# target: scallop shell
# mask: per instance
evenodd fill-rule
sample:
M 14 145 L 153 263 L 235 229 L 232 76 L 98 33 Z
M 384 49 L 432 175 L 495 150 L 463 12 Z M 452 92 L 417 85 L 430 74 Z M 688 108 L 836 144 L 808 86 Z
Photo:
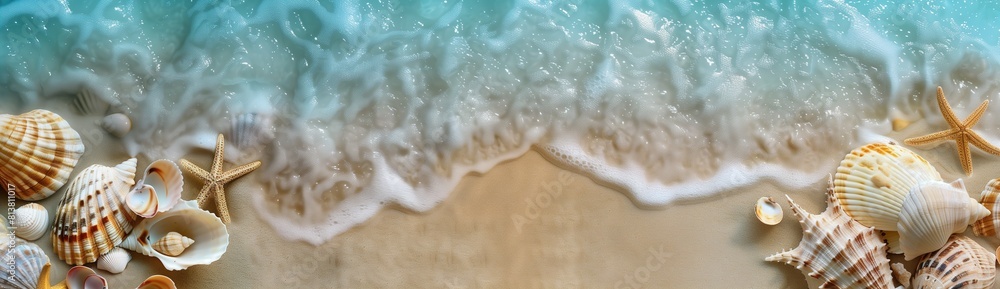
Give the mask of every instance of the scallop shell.
M 0 187 L 13 188 L 18 199 L 32 201 L 43 199 L 51 195 L 65 184 L 85 149 L 80 135 L 59 115 L 45 110 L 34 110 L 17 116 L 9 115 L 0 115 Z
M 996 277 L 996 255 L 969 238 L 961 235 L 952 235 L 946 245 L 934 253 L 925 255 L 919 261 L 912 284 L 914 289 L 927 288 L 992 288 Z
M 86 115 L 96 113 L 104 113 L 110 106 L 110 104 L 98 95 L 94 93 L 90 88 L 83 87 L 73 100 L 73 105 L 79 113 Z
M 183 179 L 181 170 L 174 162 L 165 159 L 161 159 L 153 162 L 145 169 L 143 178 L 137 183 L 141 185 L 148 185 L 155 194 L 158 205 L 157 212 L 165 212 L 169 210 L 179 202 L 180 202 L 183 188 Z
M 194 265 L 209 264 L 221 258 L 229 245 L 229 235 L 220 218 L 209 212 L 199 208 L 194 200 L 180 202 L 171 210 L 141 221 L 133 232 L 127 236 L 120 246 L 141 254 L 158 258 L 168 270 L 182 270 Z M 155 240 L 159 240 L 172 231 L 191 238 L 194 242 L 183 253 L 177 256 L 168 256 L 153 249 L 152 245 Z
M 14 221 L 15 231 L 14 230 L 15 235 L 26 240 L 31 241 L 39 239 L 47 232 L 49 223 L 49 216 L 47 211 L 44 206 L 36 203 L 29 203 L 16 209 L 14 213 L 15 217 Z
M 4 269 L 0 271 L 0 288 L 21 289 L 36 289 L 39 278 L 45 265 L 49 263 L 49 259 L 41 248 L 35 244 L 19 239 L 14 240 L 14 247 L 9 246 L 10 239 L 1 239 L 3 246 L 0 246 L 0 255 L 3 259 Z M 12 264 L 13 274 L 12 276 L 8 270 Z M 9 257 L 13 257 L 13 264 L 8 263 Z
M 803 231 L 803 237 L 797 248 L 766 257 L 765 261 L 782 262 L 800 269 L 810 277 L 817 278 L 823 282 L 820 288 L 893 288 L 892 274 L 886 254 L 886 246 L 873 228 L 862 225 L 845 214 L 831 192 L 828 192 L 827 209 L 819 215 L 813 215 L 806 212 L 786 196 L 793 212 L 798 219 Z
M 984 190 L 981 194 L 981 198 L 980 203 L 990 211 L 990 215 L 986 218 L 981 219 L 973 224 L 973 230 L 976 235 L 981 236 L 992 236 L 996 237 L 999 229 L 1000 231 L 1000 201 L 998 201 L 998 196 L 1000 196 L 1000 178 L 996 178 L 988 182 Z
M 174 282 L 168 277 L 161 275 L 153 275 L 148 278 L 137 287 L 137 289 L 175 289 L 177 288 Z
M 115 274 L 121 273 L 126 269 L 127 265 L 131 260 L 131 255 L 124 249 L 117 247 L 98 258 L 96 266 L 99 269 Z
M 762 197 L 757 200 L 755 207 L 755 213 L 758 219 L 763 223 L 769 225 L 775 225 L 781 222 L 783 217 L 783 213 L 781 207 L 770 197 Z
M 122 241 L 124 237 L 140 219 L 125 204 L 125 198 L 134 182 L 136 159 L 132 158 L 114 167 L 94 165 L 80 172 L 71 183 L 59 204 L 52 233 L 52 239 L 54 250 L 59 258 L 72 265 L 80 265 L 96 261 L 99 256 L 107 253 Z
M 233 145 L 239 149 L 244 149 L 251 148 L 269 142 L 274 139 L 274 131 L 272 115 L 264 113 L 242 113 L 233 117 L 230 131 L 227 139 L 231 140 Z
M 100 125 L 104 130 L 113 135 L 120 138 L 124 136 L 131 130 L 132 126 L 130 118 L 126 115 L 121 113 L 116 113 L 105 116 L 101 121 Z
M 835 177 L 833 190 L 838 202 L 850 216 L 862 224 L 884 231 L 899 231 L 899 249 L 907 260 L 940 248 L 951 234 L 964 231 L 967 226 L 988 214 L 987 210 L 969 197 L 961 180 L 949 184 L 942 181 L 939 174 L 926 160 L 909 150 L 894 144 L 873 143 L 854 150 L 842 161 Z
M 154 243 L 152 244 L 152 248 L 156 251 L 164 255 L 171 256 L 178 256 L 183 253 L 185 249 L 188 247 L 195 241 L 176 232 L 169 232 L 169 233 Z
M 934 182 L 921 186 L 919 192 L 908 194 L 903 203 L 903 209 L 900 215 L 898 227 L 900 248 L 906 260 L 911 260 L 923 254 L 937 250 L 944 246 L 951 234 L 964 232 L 968 226 L 990 214 L 986 208 L 968 196 L 963 183 L 959 180 L 950 184 L 946 184 L 942 182 Z

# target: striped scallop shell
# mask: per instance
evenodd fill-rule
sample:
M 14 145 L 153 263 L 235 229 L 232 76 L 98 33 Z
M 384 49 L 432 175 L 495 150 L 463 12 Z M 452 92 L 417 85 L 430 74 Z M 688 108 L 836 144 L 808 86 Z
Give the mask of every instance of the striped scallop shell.
M 942 180 L 938 172 L 922 157 L 905 148 L 894 144 L 872 143 L 854 150 L 847 155 L 838 168 L 834 181 L 834 192 L 838 201 L 846 213 L 862 224 L 880 230 L 897 231 L 897 224 L 903 201 L 910 192 L 925 182 Z
M 37 282 L 44 266 L 49 263 L 49 259 L 41 248 L 35 244 L 27 242 L 21 239 L 14 240 L 13 248 L 9 246 L 10 239 L 0 238 L 4 246 L 0 246 L 0 255 L 3 261 L 4 269 L 0 271 L 0 288 L 21 289 L 33 289 L 37 288 Z M 9 258 L 13 257 L 13 263 L 8 263 Z
M 832 193 L 828 192 L 827 209 L 820 215 L 809 214 L 788 198 L 789 203 L 803 230 L 803 237 L 797 248 L 766 257 L 766 261 L 782 262 L 797 267 L 809 276 L 820 279 L 823 283 L 819 288 L 893 288 L 891 271 L 887 257 L 886 246 L 873 228 L 862 225 L 846 215 L 834 198 Z
M 996 275 L 996 256 L 970 238 L 957 234 L 950 237 L 946 245 L 936 252 L 924 255 L 918 263 L 911 288 L 919 289 L 926 288 L 962 288 L 966 289 L 987 288 L 992 288 Z
M 79 134 L 60 116 L 49 111 L 38 109 L 17 116 L 9 115 L 0 115 L 0 185 L 5 188 L 14 187 L 16 198 L 31 201 L 43 199 L 51 195 L 66 183 L 79 159 L 84 152 L 84 144 Z
M 99 269 L 115 274 L 123 272 L 128 264 L 132 259 L 130 254 L 124 249 L 115 246 L 112 250 L 98 258 L 96 266 Z
M 981 195 L 980 203 L 990 211 L 990 215 L 986 218 L 981 219 L 973 224 L 973 230 L 976 235 L 981 236 L 992 236 L 996 237 L 999 229 L 1000 231 L 1000 200 L 997 199 L 1000 197 L 1000 178 L 989 181 Z
M 14 213 L 15 217 L 14 221 L 15 225 L 14 233 L 19 237 L 29 241 L 33 241 L 39 239 L 47 232 L 49 223 L 49 217 L 48 212 L 44 206 L 36 203 L 29 203 L 16 209 Z
M 80 265 L 96 261 L 99 256 L 107 253 L 122 241 L 125 235 L 130 232 L 140 218 L 125 206 L 126 195 L 134 183 L 136 159 L 132 158 L 114 167 L 94 165 L 80 172 L 69 185 L 65 195 L 59 204 L 52 233 L 52 239 L 54 250 L 59 258 L 72 265 Z

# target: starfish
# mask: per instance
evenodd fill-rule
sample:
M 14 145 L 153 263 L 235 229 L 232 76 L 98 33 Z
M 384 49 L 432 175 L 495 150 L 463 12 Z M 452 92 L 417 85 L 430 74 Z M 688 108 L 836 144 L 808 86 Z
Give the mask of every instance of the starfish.
M 963 169 L 967 175 L 971 175 L 973 172 L 970 149 L 968 145 L 971 144 L 979 148 L 988 153 L 995 155 L 1000 155 L 1000 148 L 993 146 L 971 129 L 978 121 L 985 111 L 990 101 L 985 99 L 974 112 L 966 118 L 964 122 L 959 122 L 952 109 L 945 98 L 942 88 L 939 86 L 937 90 L 937 101 L 943 116 L 950 128 L 946 130 L 933 133 L 928 135 L 906 139 L 904 143 L 908 145 L 921 145 L 936 142 L 942 140 L 955 140 L 958 153 Z
M 261 161 L 256 161 L 242 165 L 224 172 L 222 171 L 224 150 L 224 138 L 222 134 L 218 134 L 215 153 L 210 171 L 206 171 L 190 162 L 184 159 L 180 159 L 180 165 L 188 172 L 203 180 L 204 185 L 197 197 L 197 202 L 200 207 L 204 208 L 209 197 L 214 196 L 216 200 L 217 209 L 223 222 L 230 223 L 230 217 L 225 198 L 224 185 L 233 180 L 247 174 L 261 166 Z

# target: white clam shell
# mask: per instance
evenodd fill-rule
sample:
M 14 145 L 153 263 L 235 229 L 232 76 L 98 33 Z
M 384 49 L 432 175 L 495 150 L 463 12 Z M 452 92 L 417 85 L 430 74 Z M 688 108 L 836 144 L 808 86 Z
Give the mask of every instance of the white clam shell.
M 973 199 L 968 196 L 963 183 L 959 180 L 950 184 L 939 182 L 932 182 L 922 186 L 916 191 L 908 195 L 903 203 L 903 209 L 900 215 L 898 227 L 900 246 L 906 260 L 911 260 L 923 254 L 937 250 L 944 246 L 951 234 L 964 232 L 969 225 L 990 214 L 988 210 Z
M 933 288 L 964 288 L 968 289 L 993 288 L 996 275 L 996 257 L 993 252 L 984 248 L 970 238 L 960 235 L 952 235 L 946 245 L 936 252 L 924 255 L 918 263 L 912 283 L 914 289 Z
M 770 197 L 762 197 L 757 200 L 755 207 L 755 213 L 758 219 L 763 223 L 769 225 L 775 225 L 781 222 L 783 216 L 783 212 L 779 204 Z
M 132 124 L 130 118 L 126 115 L 122 113 L 116 113 L 105 116 L 101 121 L 100 125 L 104 130 L 113 135 L 120 138 L 126 135 L 132 128 Z
M 175 283 L 168 277 L 161 275 L 153 275 L 148 278 L 137 287 L 137 289 L 176 289 Z
M 219 218 L 210 212 L 198 208 L 194 200 L 181 202 L 169 211 L 158 214 L 154 217 L 141 221 L 119 246 L 137 252 L 141 254 L 158 258 L 167 270 L 183 270 L 191 266 L 209 264 L 219 259 L 225 252 L 229 243 L 229 235 L 225 226 Z M 171 232 L 176 232 L 184 236 L 191 238 L 194 242 L 178 256 L 170 256 L 160 253 L 153 249 L 152 244 Z
M 107 253 L 122 241 L 126 235 L 140 219 L 125 205 L 125 198 L 134 183 L 136 159 L 132 158 L 114 167 L 94 165 L 80 172 L 69 185 L 65 194 L 59 204 L 52 231 L 52 241 L 55 252 L 59 258 L 72 265 L 80 265 L 96 261 L 99 256 Z
M 96 264 L 97 268 L 111 273 L 116 274 L 123 272 L 132 258 L 128 251 L 118 247 L 116 247 L 107 253 L 99 257 Z
M 0 246 L 0 254 L 4 261 L 4 269 L 0 271 L 0 288 L 21 289 L 36 289 L 38 279 L 44 266 L 49 263 L 49 259 L 38 245 L 19 239 L 14 240 L 14 247 L 9 247 L 10 239 L 0 238 L 4 246 Z M 12 257 L 13 264 L 7 263 L 8 257 Z M 13 268 L 13 272 L 7 270 Z
M 153 162 L 145 169 L 143 177 L 137 184 L 137 187 L 144 186 L 149 186 L 152 191 L 155 195 L 157 200 L 157 212 L 165 212 L 169 210 L 179 202 L 180 202 L 183 189 L 183 176 L 181 170 L 174 162 L 165 159 L 161 159 Z
M 48 211 L 42 205 L 35 203 L 29 203 L 16 209 L 14 213 L 15 217 L 14 222 L 16 236 L 29 241 L 33 241 L 39 239 L 48 231 L 49 219 Z
M 797 267 L 809 276 L 820 279 L 823 283 L 822 288 L 893 288 L 892 274 L 886 252 L 886 246 L 873 228 L 862 225 L 845 214 L 830 192 L 828 194 L 827 209 L 819 215 L 813 215 L 803 210 L 788 197 L 789 203 L 803 230 L 803 237 L 796 248 L 766 257 L 766 261 L 782 262 Z
M 0 187 L 6 188 L 13 187 L 17 199 L 32 201 L 41 200 L 51 195 L 65 184 L 85 149 L 80 135 L 59 115 L 45 110 L 34 110 L 17 116 L 0 114 Z

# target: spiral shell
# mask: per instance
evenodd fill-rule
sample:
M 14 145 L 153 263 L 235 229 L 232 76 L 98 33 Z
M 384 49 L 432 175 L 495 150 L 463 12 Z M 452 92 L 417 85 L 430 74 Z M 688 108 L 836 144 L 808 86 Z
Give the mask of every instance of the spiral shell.
M 164 255 L 175 257 L 183 253 L 185 249 L 188 247 L 195 241 L 176 232 L 170 232 L 154 243 L 152 244 L 152 248 L 156 251 Z
M 15 231 L 15 235 L 26 240 L 31 241 L 39 239 L 48 231 L 49 219 L 48 213 L 44 206 L 36 203 L 30 203 L 17 208 L 14 213 L 15 217 L 14 221 Z
M 960 235 L 952 235 L 944 247 L 933 253 L 924 255 L 919 262 L 912 283 L 914 289 L 931 288 L 992 288 L 996 277 L 996 255 L 967 237 Z
M 4 246 L 0 246 L 0 256 L 3 256 L 4 264 L 4 269 L 0 271 L 0 288 L 21 289 L 36 289 L 38 280 L 45 265 L 49 263 L 49 260 L 42 249 L 38 246 L 20 239 L 14 240 L 14 247 L 9 246 L 10 239 L 0 238 Z M 7 262 L 9 257 L 12 257 L 13 264 Z M 9 271 L 8 268 L 12 268 L 13 272 Z
M 155 194 L 157 201 L 157 212 L 161 213 L 172 209 L 176 204 L 180 202 L 184 184 L 181 170 L 174 162 L 165 159 L 161 159 L 153 162 L 145 169 L 143 177 L 138 183 L 150 187 Z
M 45 110 L 35 110 L 19 115 L 0 115 L 0 187 L 13 188 L 18 199 L 32 201 L 43 199 L 51 195 L 65 184 L 85 149 L 80 135 L 59 115 Z
M 127 265 L 132 259 L 130 254 L 126 250 L 116 247 L 107 253 L 99 257 L 97 261 L 97 268 L 111 273 L 116 274 L 123 272 L 126 269 Z
M 119 246 L 137 252 L 141 254 L 158 258 L 167 270 L 183 270 L 191 266 L 209 264 L 221 258 L 229 245 L 229 235 L 225 226 L 219 218 L 210 212 L 198 208 L 196 201 L 186 201 L 178 203 L 172 210 L 157 215 L 152 218 L 142 220 Z M 177 256 L 170 256 L 157 251 L 153 248 L 154 240 L 160 240 L 172 232 L 188 237 L 193 240 L 183 252 Z
M 886 246 L 873 228 L 862 225 L 845 214 L 831 192 L 828 192 L 827 209 L 819 215 L 813 215 L 806 212 L 786 196 L 791 207 L 803 230 L 803 237 L 797 248 L 766 257 L 766 261 L 782 262 L 797 267 L 809 276 L 818 279 L 823 282 L 820 288 L 893 288 L 892 274 L 886 254 Z
M 141 218 L 125 206 L 125 198 L 134 182 L 136 159 L 132 158 L 114 167 L 94 165 L 80 172 L 70 184 L 58 207 L 52 232 L 52 239 L 54 250 L 59 258 L 72 265 L 80 265 L 96 261 L 99 256 L 107 253 L 122 241 L 124 237 Z

